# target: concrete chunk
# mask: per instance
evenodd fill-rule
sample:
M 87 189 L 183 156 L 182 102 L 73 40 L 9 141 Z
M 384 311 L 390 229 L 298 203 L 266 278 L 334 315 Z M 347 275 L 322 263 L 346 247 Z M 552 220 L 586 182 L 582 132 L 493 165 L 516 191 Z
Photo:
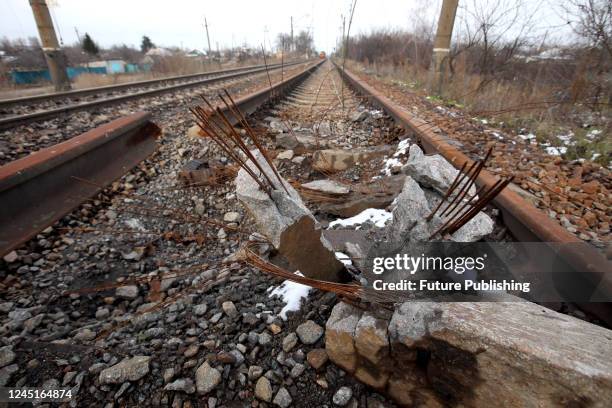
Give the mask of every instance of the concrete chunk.
M 402 172 L 410 176 L 423 186 L 437 190 L 440 194 L 445 194 L 459 172 L 452 164 L 439 154 L 431 155 L 424 155 L 421 149 L 416 144 L 412 144 L 409 150 L 409 160 L 402 168 Z M 477 191 L 473 185 L 470 189 L 470 194 L 473 194 Z
M 355 345 L 358 352 L 362 357 L 374 364 L 381 364 L 389 357 L 389 343 L 387 334 L 388 322 L 389 321 L 375 317 L 371 312 L 365 312 L 357 324 L 355 332 Z
M 284 189 L 270 167 L 263 158 L 260 152 L 252 151 L 254 156 L 274 184 L 276 189 L 268 196 L 244 169 L 240 169 L 236 181 L 236 189 L 237 197 L 254 218 L 260 232 L 267 237 L 282 256 L 286 258 L 293 267 L 308 277 L 330 281 L 339 281 L 343 266 L 335 257 L 332 247 L 322 235 L 320 226 L 312 214 L 304 204 L 296 190 L 283 179 Z M 259 170 L 249 161 L 248 165 L 257 175 Z
M 363 163 L 372 159 L 389 153 L 391 150 L 389 146 L 383 146 L 381 147 L 345 150 L 341 149 L 328 149 L 316 151 L 313 156 L 313 169 L 324 172 L 336 172 L 345 170 L 359 163 Z
M 390 234 L 393 240 L 399 242 L 405 240 L 411 230 L 419 221 L 423 221 L 430 212 L 429 204 L 423 191 L 416 181 L 408 175 L 405 180 L 402 190 L 394 202 L 395 206 L 393 210 L 393 221 L 389 227 Z
M 590 406 L 610 406 L 612 398 L 612 337 L 609 330 L 543 308 L 532 303 L 518 301 L 491 303 L 432 303 L 420 302 L 404 303 L 394 315 L 389 326 L 391 342 L 401 344 L 400 348 L 395 347 L 394 352 L 417 347 L 428 350 L 431 354 L 428 365 L 428 376 L 439 379 L 446 391 L 466 405 L 483 407 L 492 401 L 498 401 L 501 406 L 556 406 L 559 401 L 579 405 L 588 400 Z
M 308 183 L 302 184 L 302 187 L 312 190 L 333 194 L 342 195 L 349 194 L 350 190 L 346 185 L 338 182 L 334 180 L 326 179 L 322 179 L 320 180 L 316 180 Z
M 338 303 L 333 309 L 329 319 L 326 324 L 325 345 L 329 358 L 336 364 L 352 374 L 355 370 L 357 365 L 357 355 L 354 340 L 355 331 L 362 314 L 361 310 L 355 307 L 345 303 Z

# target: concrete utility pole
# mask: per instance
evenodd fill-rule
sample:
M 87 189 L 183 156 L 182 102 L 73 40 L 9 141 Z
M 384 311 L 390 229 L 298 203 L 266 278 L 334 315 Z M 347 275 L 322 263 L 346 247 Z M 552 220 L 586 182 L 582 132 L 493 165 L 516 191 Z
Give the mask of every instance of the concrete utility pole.
M 291 38 L 290 51 L 292 51 L 292 49 L 294 46 L 294 41 L 293 24 L 293 18 L 291 15 L 290 20 L 291 27 L 290 32 Z
M 430 86 L 431 91 L 438 95 L 442 94 L 443 86 L 448 66 L 452 33 L 458 4 L 458 0 L 443 0 L 442 6 L 438 23 L 436 35 L 433 47 L 432 66 Z
M 82 41 L 81 38 L 80 34 L 77 28 L 78 27 L 74 27 L 74 29 L 79 43 L 80 45 Z
M 72 89 L 70 83 L 66 70 L 66 62 L 65 57 L 59 45 L 58 41 L 51 18 L 49 10 L 45 0 L 30 0 L 30 4 L 32 9 L 42 45 L 42 49 L 45 57 L 52 81 L 55 87 L 56 91 L 63 91 Z
M 209 57 L 210 57 L 211 51 L 211 47 L 208 28 L 206 17 L 205 19 L 205 26 L 207 38 L 208 48 L 209 53 Z

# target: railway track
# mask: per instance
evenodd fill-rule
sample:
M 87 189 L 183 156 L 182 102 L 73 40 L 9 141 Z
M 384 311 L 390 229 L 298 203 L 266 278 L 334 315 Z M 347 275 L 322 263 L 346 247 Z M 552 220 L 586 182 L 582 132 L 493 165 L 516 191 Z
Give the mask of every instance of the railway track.
M 138 82 L 45 95 L 0 101 L 0 129 L 6 129 L 33 122 L 46 120 L 60 115 L 104 106 L 115 105 L 126 101 L 173 92 L 188 88 L 199 87 L 243 77 L 272 70 L 280 69 L 281 64 L 275 64 L 268 67 L 264 66 L 259 66 L 240 68 L 197 74 Z M 287 67 L 300 64 L 304 62 L 293 62 L 283 65 Z
M 119 96 L 119 100 L 113 103 L 107 102 L 99 103 L 95 101 L 87 102 L 85 106 L 77 105 L 75 110 L 66 115 L 61 108 L 48 113 L 53 116 L 43 120 L 36 119 L 32 122 L 22 123 L 0 132 L 0 165 L 24 157 L 32 152 L 64 141 L 76 135 L 108 122 L 113 119 L 144 110 L 151 112 L 160 112 L 164 109 L 176 106 L 177 101 L 184 102 L 196 97 L 201 93 L 223 88 L 230 88 L 260 81 L 268 81 L 265 68 L 252 72 L 242 72 L 201 80 L 196 86 L 191 82 L 187 88 L 183 84 L 179 84 L 179 89 L 163 89 L 160 94 L 156 88 L 153 93 Z M 290 75 L 308 64 L 304 63 L 290 66 L 284 68 L 285 74 Z M 280 69 L 276 68 L 272 73 L 280 73 Z
M 156 138 L 161 132 L 150 120 L 150 115 L 141 112 L 117 120 L 51 147 L 37 151 L 23 159 L 12 162 L 0 168 L 0 190 L 6 210 L 0 219 L 3 225 L 0 235 L 0 254 L 5 254 L 53 223 L 80 204 L 83 198 L 90 197 L 101 190 L 100 186 L 108 185 L 153 152 Z M 239 100 L 238 104 L 242 112 L 251 113 L 274 95 L 280 95 L 310 72 L 311 67 L 272 87 L 268 87 Z M 34 205 L 24 211 L 22 204 L 24 196 Z M 73 178 L 77 176 L 81 179 L 96 181 L 92 186 Z M 107 162 L 110 157 L 116 158 L 112 163 Z
M 87 342 L 88 333 L 98 334 L 117 324 L 140 316 L 136 310 L 162 293 L 171 300 L 184 297 L 214 309 L 209 315 L 216 316 L 215 305 L 232 298 L 242 312 L 252 304 L 269 301 L 266 282 L 258 280 L 260 275 L 229 260 L 253 225 L 239 204 L 230 184 L 181 185 L 176 176 L 191 161 L 224 167 L 228 165 L 227 155 L 207 139 L 195 136 L 188 126 L 193 122 L 186 112 L 193 98 L 172 109 L 163 109 L 151 116 L 138 116 L 138 120 L 157 123 L 169 137 L 158 139 L 159 149 L 154 155 L 127 173 L 121 180 L 105 190 L 100 185 L 109 182 L 88 174 L 82 178 L 94 182 L 85 195 L 99 194 L 92 200 L 75 200 L 62 213 L 79 208 L 55 223 L 59 216 L 31 229 L 28 240 L 22 238 L 5 249 L 16 248 L 17 260 L 4 264 L 8 273 L 18 276 L 5 293 L 5 301 L 15 301 L 29 292 L 39 309 L 75 315 L 68 323 L 43 322 L 44 329 L 24 334 L 30 341 L 66 339 Z M 277 150 L 276 163 L 282 176 L 301 185 L 313 179 L 312 152 L 321 148 L 349 150 L 374 147 L 397 139 L 401 131 L 392 121 L 411 129 L 398 107 L 388 103 L 372 90 L 349 78 L 344 86 L 340 74 L 329 62 L 307 71 L 295 73 L 284 83 L 269 89 L 266 77 L 259 78 L 257 91 L 240 94 L 239 89 L 230 89 L 242 111 L 251 115 L 250 123 L 259 134 L 265 135 L 265 142 L 270 150 Z M 130 355 L 148 355 L 167 361 L 174 352 L 162 344 L 176 343 L 175 337 L 192 337 L 216 341 L 215 348 L 247 341 L 239 335 L 255 328 L 243 326 L 236 333 L 228 323 L 211 323 L 204 329 L 182 311 L 182 303 L 163 317 L 116 329 L 110 338 L 97 343 L 98 347 L 113 349 L 125 345 Z M 494 204 L 503 213 L 502 221 L 516 240 L 551 240 L 551 235 L 542 235 L 530 224 L 547 222 L 509 197 L 518 208 L 506 205 L 503 197 Z M 297 406 L 319 406 L 330 398 L 329 391 L 312 392 L 308 387 L 300 387 L 291 395 Z M 373 185 L 371 167 L 360 165 L 342 172 L 337 181 L 350 185 L 362 181 Z M 121 295 L 80 294 L 68 300 L 61 290 L 95 286 L 109 281 L 114 283 L 108 287 Z M 146 376 L 141 387 L 132 393 L 145 402 L 165 392 Z M 96 380 L 89 378 L 81 391 L 80 402 L 93 401 L 105 390 L 96 388 Z M 579 257 L 567 260 L 566 267 L 585 271 L 601 254 L 592 252 L 588 260 Z M 430 152 L 449 153 L 437 138 L 430 142 L 416 128 L 413 132 Z M 177 276 L 157 286 L 143 284 L 145 278 L 169 272 L 177 271 Z M 255 361 L 263 365 L 276 359 L 270 348 L 260 345 Z M 282 146 L 276 134 L 282 129 L 281 135 L 296 135 L 302 146 Z M 193 377 L 196 365 L 183 362 L 184 345 L 179 351 L 182 376 Z M 198 287 L 209 271 L 221 287 Z M 225 399 L 249 398 L 222 384 Z M 16 212 L 9 218 L 19 219 L 20 194 L 11 199 Z M 163 320 L 165 325 L 151 340 L 151 325 Z M 590 309 L 583 306 L 604 320 L 610 308 Z M 329 315 L 329 308 L 322 306 L 308 316 Z M 119 291 L 126 284 L 139 296 L 122 300 L 121 296 L 131 296 L 128 291 Z M 461 154 L 454 152 L 449 159 L 456 167 L 460 165 Z M 49 211 L 35 208 L 24 219 L 23 225 L 37 212 Z M 30 191 L 36 192 L 36 173 L 30 179 Z M 46 198 L 32 195 L 27 202 L 33 204 Z M 110 316 L 99 310 L 113 308 L 121 309 Z M 52 182 L 78 184 L 72 178 Z M 275 72 L 271 80 L 277 84 L 281 77 Z M 370 117 L 367 121 L 360 118 L 365 110 Z M 213 98 L 217 90 L 208 92 L 207 97 Z M 377 106 L 382 110 L 372 109 L 367 103 Z M 130 338 L 146 339 L 130 343 Z M 108 156 L 102 153 L 95 161 Z M 485 173 L 482 183 L 488 183 Z
M 5 99 L 0 99 L 0 117 L 7 115 L 11 115 L 19 112 L 11 113 L 10 108 L 20 109 L 14 105 L 22 105 L 20 108 L 29 111 L 37 109 L 35 103 L 47 104 L 53 102 L 61 102 L 66 99 L 69 102 L 73 100 L 82 100 L 87 96 L 93 95 L 97 98 L 102 94 L 112 94 L 135 88 L 153 87 L 167 85 L 174 83 L 187 82 L 194 80 L 237 72 L 251 70 L 265 67 L 265 65 L 256 65 L 209 71 L 198 73 L 157 78 L 148 80 L 130 82 L 119 84 L 96 87 L 44 94 L 30 96 Z M 275 68 L 282 64 L 269 64 L 268 68 Z M 284 65 L 287 66 L 296 62 L 286 62 Z
M 467 157 L 434 134 L 411 116 L 348 71 L 344 73 L 344 79 L 351 88 L 357 90 L 361 97 L 356 95 L 342 84 L 342 77 L 327 65 L 309 78 L 289 95 L 278 107 L 283 121 L 302 123 L 320 129 L 323 124 L 329 128 L 328 134 L 318 134 L 317 144 L 323 141 L 325 147 L 350 149 L 357 142 L 367 140 L 366 145 L 373 144 L 368 134 L 364 133 L 360 136 L 355 136 L 355 132 L 346 132 L 351 126 L 346 121 L 359 105 L 364 97 L 370 102 L 380 107 L 398 123 L 414 132 L 420 144 L 430 153 L 440 153 L 458 168 L 470 161 Z M 495 205 L 503 213 L 504 224 L 516 240 L 528 242 L 549 242 L 555 244 L 569 244 L 581 242 L 513 191 L 508 189 L 495 199 Z M 584 245 L 574 247 L 566 245 L 559 254 L 564 261 L 563 269 L 583 272 L 588 278 L 593 274 L 595 282 L 599 282 L 597 272 L 604 270 L 608 262 L 597 249 Z M 2 253 L 6 253 L 22 242 L 53 222 L 74 207 L 74 202 L 65 210 L 40 223 L 35 222 L 32 231 L 22 235 L 22 239 L 12 240 L 5 237 L 2 241 Z M 265 92 L 258 96 L 251 96 L 250 102 L 241 104 L 241 108 L 247 113 L 251 113 L 271 96 Z M 495 177 L 485 171 L 477 179 L 478 185 L 492 185 Z M 612 293 L 608 278 L 604 277 L 602 285 L 606 293 Z M 19 212 L 19 199 L 16 199 L 14 210 Z M 559 251 L 558 247 L 552 246 L 550 252 Z M 20 167 L 12 173 L 24 173 Z M 102 135 L 107 132 L 103 128 L 98 134 Z M 80 142 L 77 138 L 73 143 L 78 146 Z M 32 220 L 32 214 L 28 213 L 27 218 Z M 352 134 L 344 139 L 342 134 Z M 213 79 L 228 77 L 224 75 Z M 94 193 L 100 189 L 92 189 Z M 254 73 L 249 69 L 248 74 Z

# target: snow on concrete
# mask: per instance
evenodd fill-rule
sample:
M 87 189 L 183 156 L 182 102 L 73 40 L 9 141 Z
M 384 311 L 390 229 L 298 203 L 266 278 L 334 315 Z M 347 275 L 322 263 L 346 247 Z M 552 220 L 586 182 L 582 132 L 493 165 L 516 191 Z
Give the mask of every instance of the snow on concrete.
M 389 177 L 392 173 L 391 169 L 396 166 L 402 166 L 403 164 L 399 157 L 406 155 L 410 146 L 410 139 L 406 139 L 399 142 L 398 146 L 395 153 L 393 154 L 391 158 L 385 159 L 383 163 L 383 168 L 380 172 Z
M 288 280 L 285 280 L 282 284 L 274 288 L 269 288 L 270 292 L 268 296 L 271 297 L 276 295 L 282 298 L 285 305 L 280 312 L 279 315 L 283 320 L 287 320 L 287 313 L 291 311 L 298 311 L 301 306 L 301 300 L 306 299 L 312 287 Z M 295 275 L 303 276 L 299 271 L 295 271 Z
M 403 164 L 399 159 L 395 158 L 391 157 L 393 158 L 386 159 L 383 164 L 383 168 L 382 171 L 386 176 L 390 176 L 392 173 L 391 169 L 396 166 L 402 166 Z
M 400 141 L 397 148 L 396 153 L 394 153 L 393 157 L 399 157 L 400 155 L 404 155 L 407 153 L 410 146 L 410 142 L 409 138 L 404 140 Z
M 342 252 L 335 252 L 335 255 L 337 259 L 345 265 L 348 266 L 348 265 L 352 265 L 352 261 L 349 256 L 345 254 Z
M 393 219 L 393 214 L 383 209 L 369 208 L 352 217 L 344 219 L 340 219 L 333 221 L 329 224 L 329 229 L 337 226 L 344 227 L 351 227 L 356 226 L 358 230 L 361 224 L 369 221 L 377 227 L 382 228 L 389 221 Z

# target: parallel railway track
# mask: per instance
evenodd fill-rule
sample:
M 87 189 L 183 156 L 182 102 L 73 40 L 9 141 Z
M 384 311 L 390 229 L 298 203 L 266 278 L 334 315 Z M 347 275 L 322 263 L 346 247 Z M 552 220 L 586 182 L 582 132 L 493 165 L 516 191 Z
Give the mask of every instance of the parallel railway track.
M 46 120 L 64 114 L 112 105 L 131 100 L 163 94 L 189 88 L 203 86 L 264 72 L 281 69 L 281 63 L 268 66 L 256 66 L 217 71 L 144 81 L 94 88 L 21 98 L 0 101 L 0 129 L 6 129 L 33 122 Z M 286 67 L 294 66 L 304 62 L 294 62 L 282 65 Z M 83 97 L 96 96 L 84 102 L 80 101 Z M 43 105 L 43 109 L 36 109 L 37 104 Z M 125 93 L 131 89 L 137 89 L 137 91 Z M 15 113 L 24 110 L 28 113 Z

